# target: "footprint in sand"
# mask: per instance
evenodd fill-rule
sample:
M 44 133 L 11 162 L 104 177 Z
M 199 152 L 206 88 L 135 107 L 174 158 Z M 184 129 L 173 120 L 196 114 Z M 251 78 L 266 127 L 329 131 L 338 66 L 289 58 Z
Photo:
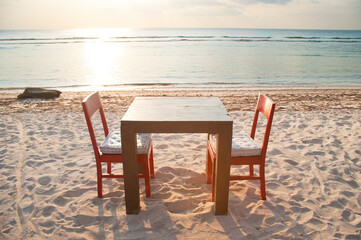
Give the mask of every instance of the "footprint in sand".
M 44 217 L 48 217 L 52 215 L 52 213 L 56 211 L 57 209 L 53 206 L 47 206 L 42 210 L 42 214 Z
M 285 147 L 286 149 L 297 150 L 297 145 L 293 144 Z
M 28 214 L 32 212 L 33 212 L 34 208 L 34 204 L 32 199 L 29 197 L 24 197 L 21 201 L 21 206 L 24 213 Z
M 300 129 L 304 129 L 309 126 L 305 124 L 301 124 L 297 127 Z
M 347 121 L 344 121 L 340 122 L 336 122 L 336 125 L 341 126 L 342 126 L 346 125 L 350 127 L 353 125 L 349 122 Z
M 325 156 L 325 152 L 319 151 L 311 151 L 309 152 L 308 152 L 304 155 L 309 156 Z
M 269 150 L 269 154 L 270 156 L 274 156 L 282 154 L 282 153 L 279 149 L 275 148 L 273 149 L 270 151 Z
M 361 209 L 361 195 L 360 193 L 357 197 L 357 203 Z
M 38 224 L 45 229 L 42 229 L 42 231 L 46 234 L 51 234 L 55 229 L 55 222 L 53 221 L 48 221 Z
M 43 185 L 43 186 L 47 185 L 51 182 L 51 178 L 47 176 L 42 176 L 44 177 L 40 177 L 38 180 L 39 184 Z
M 353 197 L 356 195 L 352 192 L 348 191 L 343 191 L 339 193 L 347 197 Z
M 56 197 L 53 201 L 53 203 L 57 205 L 57 206 L 61 206 L 61 207 L 66 205 L 69 200 L 68 200 L 61 196 Z
M 7 149 L 3 149 L 5 150 L 0 151 L 0 157 L 6 156 L 4 155 L 7 153 Z
M 360 235 L 358 234 L 348 234 L 350 235 L 346 235 L 345 239 L 348 240 L 357 240 L 361 239 Z
M 172 193 L 168 192 L 164 193 L 157 192 L 153 194 L 152 195 L 152 199 L 169 199 L 172 195 Z
M 167 149 L 169 146 L 165 144 L 160 144 L 162 145 L 159 145 L 158 144 L 157 149 Z
M 197 204 L 196 200 L 192 199 L 183 199 L 185 200 L 181 200 L 173 202 L 169 202 L 165 203 L 166 206 L 169 212 L 174 213 L 183 213 L 189 210 L 192 210 L 196 208 L 198 204 Z
M 281 186 L 279 185 L 281 184 L 273 182 L 269 182 L 267 183 L 266 184 L 267 188 L 274 189 L 272 190 L 277 189 Z
M 327 206 L 339 209 L 343 209 L 344 207 L 342 204 L 335 200 L 331 201 L 328 205 L 325 206 Z
M 298 164 L 298 162 L 288 159 L 287 159 L 283 161 L 293 166 L 297 166 Z
M 314 227 L 316 229 L 322 229 L 324 226 L 324 222 L 323 222 L 317 218 L 316 217 L 312 217 L 308 222 L 307 220 L 307 223 Z
M 355 215 L 349 210 L 347 209 L 343 211 L 341 215 L 342 219 L 345 221 L 350 222 L 354 220 L 355 219 Z
M 359 185 L 356 181 L 352 179 L 352 180 L 346 182 L 351 186 L 351 187 L 355 189 L 359 189 L 360 186 Z
M 323 143 L 323 139 L 321 138 L 315 138 L 313 139 L 303 140 L 302 142 L 306 144 L 313 144 L 311 145 L 316 144 L 321 144 Z

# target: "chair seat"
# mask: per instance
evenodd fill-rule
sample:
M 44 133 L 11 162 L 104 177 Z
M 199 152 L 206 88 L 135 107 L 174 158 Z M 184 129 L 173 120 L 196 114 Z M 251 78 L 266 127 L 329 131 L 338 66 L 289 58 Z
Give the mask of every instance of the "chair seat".
M 232 146 L 231 157 L 248 156 L 260 156 L 261 154 L 261 147 L 248 135 L 236 135 L 232 137 Z M 213 149 L 215 150 L 216 148 L 216 144 L 217 138 L 216 140 L 216 135 L 211 135 L 210 140 Z
M 121 135 L 120 131 L 113 131 L 108 134 L 108 135 L 101 145 L 100 144 L 99 150 L 104 154 L 122 154 Z M 150 146 L 151 138 L 151 134 L 150 134 L 141 133 L 137 134 L 137 153 L 140 154 L 147 154 Z

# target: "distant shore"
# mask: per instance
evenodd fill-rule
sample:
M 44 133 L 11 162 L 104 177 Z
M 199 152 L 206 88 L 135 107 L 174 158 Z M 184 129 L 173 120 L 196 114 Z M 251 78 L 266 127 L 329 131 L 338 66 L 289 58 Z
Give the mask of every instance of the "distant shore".
M 206 90 L 202 89 L 196 90 L 185 90 L 165 88 L 163 89 L 146 89 L 118 90 L 100 91 L 104 107 L 106 111 L 117 112 L 125 112 L 135 97 L 142 96 L 201 96 L 208 97 L 213 96 L 221 99 L 228 111 L 253 111 L 259 92 L 267 95 L 273 99 L 277 105 L 276 111 L 316 111 L 361 109 L 361 88 L 313 89 L 270 89 L 248 90 Z M 31 111 L 38 112 L 52 111 L 50 112 L 63 111 L 82 111 L 81 102 L 91 91 L 66 91 L 61 94 L 60 98 L 49 100 L 29 99 L 31 100 L 19 101 L 17 98 L 18 93 L 0 93 L 0 114 L 19 112 L 27 112 Z

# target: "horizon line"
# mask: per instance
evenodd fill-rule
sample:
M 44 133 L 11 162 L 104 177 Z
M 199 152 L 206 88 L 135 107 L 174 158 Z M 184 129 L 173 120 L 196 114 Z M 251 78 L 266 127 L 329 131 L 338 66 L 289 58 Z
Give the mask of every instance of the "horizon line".
M 0 28 L 0 31 L 55 31 L 73 30 L 86 29 L 133 29 L 137 30 L 156 29 L 245 29 L 266 30 L 301 30 L 332 31 L 361 31 L 361 29 L 344 29 L 322 28 L 275 28 L 245 27 L 75 27 L 73 28 L 52 28 L 54 29 L 48 28 L 31 28 L 26 29 L 18 28 Z

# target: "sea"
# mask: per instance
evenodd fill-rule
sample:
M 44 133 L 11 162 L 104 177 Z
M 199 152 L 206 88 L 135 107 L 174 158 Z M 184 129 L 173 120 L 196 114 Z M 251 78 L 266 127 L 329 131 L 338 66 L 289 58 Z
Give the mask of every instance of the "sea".
M 27 87 L 43 87 L 69 91 L 145 88 L 192 88 L 196 89 L 247 88 L 361 87 L 361 30 L 302 30 L 280 29 L 233 29 L 224 28 L 200 29 L 196 28 L 188 29 L 173 28 L 169 29 L 122 29 L 82 29 L 60 30 L 0 30 L 0 92 L 20 91 Z

